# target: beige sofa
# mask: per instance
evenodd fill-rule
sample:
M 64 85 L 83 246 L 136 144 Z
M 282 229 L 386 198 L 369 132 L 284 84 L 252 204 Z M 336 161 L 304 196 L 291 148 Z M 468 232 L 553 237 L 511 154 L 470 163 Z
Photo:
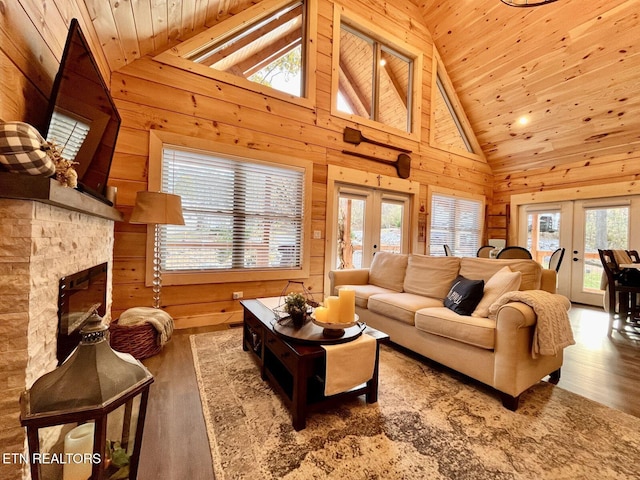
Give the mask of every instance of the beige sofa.
M 563 358 L 561 349 L 556 355 L 532 356 L 532 344 L 537 317 L 532 307 L 520 302 L 510 302 L 499 307 L 494 301 L 508 290 L 545 290 L 555 294 L 557 272 L 543 268 L 534 260 L 443 257 L 416 255 L 404 255 L 379 252 L 375 256 L 370 269 L 340 270 L 330 272 L 331 292 L 336 295 L 339 287 L 350 287 L 356 291 L 356 312 L 366 324 L 390 334 L 391 341 L 493 387 L 501 393 L 504 406 L 512 410 L 517 409 L 520 394 L 549 374 L 552 382 L 558 382 Z M 444 306 L 443 302 L 457 276 L 485 282 L 482 300 L 471 315 L 461 315 Z M 570 302 L 562 297 L 566 310 L 570 308 Z M 494 305 L 490 316 L 489 308 Z

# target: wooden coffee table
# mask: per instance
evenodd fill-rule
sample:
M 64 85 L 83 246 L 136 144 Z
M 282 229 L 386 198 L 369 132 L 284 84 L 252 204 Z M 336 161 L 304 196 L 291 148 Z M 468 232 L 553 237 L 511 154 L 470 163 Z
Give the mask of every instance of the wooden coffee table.
M 260 368 L 261 378 L 270 381 L 275 390 L 279 392 L 292 415 L 292 422 L 295 430 L 305 429 L 306 423 L 306 416 L 309 411 L 326 408 L 343 400 L 365 394 L 367 403 L 377 403 L 378 385 L 379 344 L 389 340 L 389 335 L 367 326 L 363 333 L 374 337 L 377 342 L 375 363 L 373 377 L 366 383 L 345 392 L 327 397 L 324 393 L 324 379 L 326 368 L 326 353 L 320 344 L 299 342 L 274 332 L 273 327 L 275 316 L 273 311 L 257 300 L 241 300 L 244 309 L 243 330 L 243 349 L 252 353 Z

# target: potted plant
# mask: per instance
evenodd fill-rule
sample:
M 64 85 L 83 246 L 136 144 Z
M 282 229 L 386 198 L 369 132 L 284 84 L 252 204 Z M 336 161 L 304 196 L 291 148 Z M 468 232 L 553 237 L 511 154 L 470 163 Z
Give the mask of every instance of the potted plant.
M 299 327 L 303 325 L 306 317 L 307 309 L 306 300 L 305 296 L 299 293 L 291 292 L 285 298 L 285 304 L 284 309 L 290 316 L 295 327 Z

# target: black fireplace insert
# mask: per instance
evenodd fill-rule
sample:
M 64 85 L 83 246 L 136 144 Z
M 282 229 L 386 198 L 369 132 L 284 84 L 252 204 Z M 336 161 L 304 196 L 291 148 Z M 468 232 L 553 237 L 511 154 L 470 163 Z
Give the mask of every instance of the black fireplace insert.
M 100 316 L 105 316 L 106 309 L 107 263 L 106 262 L 87 269 L 61 278 L 59 282 L 58 314 L 57 360 L 60 365 L 80 342 L 80 330 L 95 309 Z

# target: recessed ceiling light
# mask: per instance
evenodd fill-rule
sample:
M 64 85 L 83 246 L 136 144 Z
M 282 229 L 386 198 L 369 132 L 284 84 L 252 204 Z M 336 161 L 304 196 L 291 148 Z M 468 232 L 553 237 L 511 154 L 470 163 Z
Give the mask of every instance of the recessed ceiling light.
M 523 126 L 528 124 L 529 122 L 529 118 L 526 116 L 522 116 L 517 120 L 518 124 L 522 125 Z
M 381 59 L 379 63 L 380 63 L 380 66 L 384 66 L 386 65 L 386 61 L 385 59 Z

